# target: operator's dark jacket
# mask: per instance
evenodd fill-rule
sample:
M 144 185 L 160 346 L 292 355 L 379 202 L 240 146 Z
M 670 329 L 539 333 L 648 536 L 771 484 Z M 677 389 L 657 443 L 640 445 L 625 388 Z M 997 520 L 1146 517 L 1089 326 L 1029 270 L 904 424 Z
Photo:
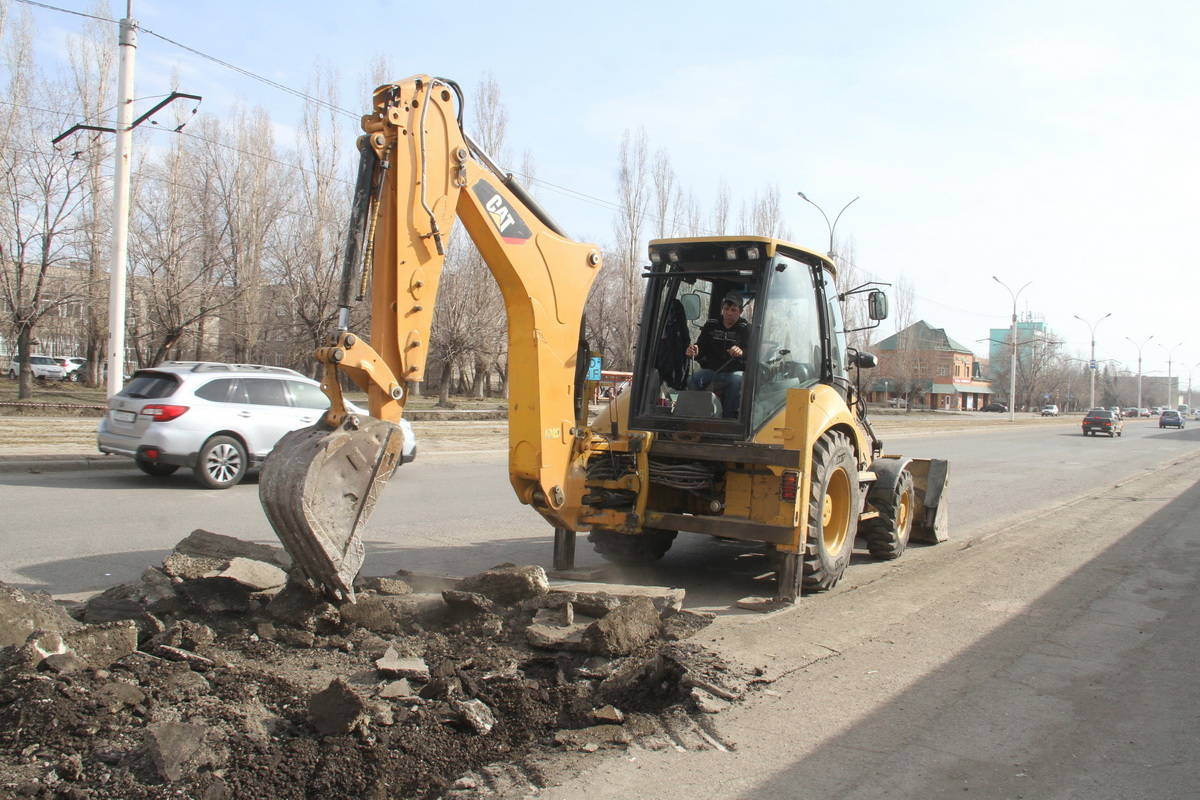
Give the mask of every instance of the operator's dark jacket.
M 744 354 L 748 349 L 750 334 L 750 324 L 742 317 L 730 328 L 725 328 L 721 318 L 710 318 L 701 329 L 696 344 L 698 349 L 697 360 L 703 368 L 726 373 L 745 371 L 745 357 L 731 358 L 727 352 L 734 345 L 740 346 Z

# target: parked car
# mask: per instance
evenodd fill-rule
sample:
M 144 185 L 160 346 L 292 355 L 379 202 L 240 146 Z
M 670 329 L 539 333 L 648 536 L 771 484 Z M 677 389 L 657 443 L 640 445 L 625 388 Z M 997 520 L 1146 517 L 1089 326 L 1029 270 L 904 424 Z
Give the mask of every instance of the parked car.
M 1103 408 L 1094 408 L 1089 411 L 1082 420 L 1082 432 L 1085 436 L 1097 433 L 1106 433 L 1111 437 L 1121 436 L 1123 431 L 1123 424 L 1119 415 L 1115 414 L 1111 409 Z
M 1122 409 L 1122 416 L 1125 418 L 1136 418 L 1140 416 L 1140 410 L 1135 407 L 1130 407 Z
M 1165 410 L 1160 414 L 1158 428 L 1165 428 L 1169 427 L 1174 428 L 1183 429 L 1185 425 L 1184 417 L 1178 411 L 1172 410 Z
M 65 380 L 76 382 L 82 381 L 86 375 L 87 359 L 80 357 L 65 357 L 67 363 Z
M 1108 408 L 1108 410 L 1114 413 L 1118 418 L 1122 418 L 1123 415 L 1119 406 L 1113 406 Z
M 110 398 L 106 415 L 100 421 L 97 437 L 99 451 L 133 458 L 139 469 L 152 476 L 167 476 L 186 466 L 202 486 L 219 490 L 239 483 L 250 469 L 258 467 L 285 433 L 316 423 L 330 403 L 318 383 L 292 370 L 277 367 L 206 362 L 168 362 L 153 368 L 137 370 L 122 391 Z M 406 442 L 401 464 L 415 458 L 415 441 L 409 421 L 401 420 Z M 366 412 L 347 403 L 348 410 L 366 416 Z
M 1138 417 L 1150 417 L 1151 413 L 1150 409 L 1146 408 L 1138 408 Z
M 1041 412 L 1041 416 L 1059 416 L 1059 409 L 1057 405 L 1053 404 L 1042 406 Z
M 35 378 L 40 378 L 52 380 L 63 380 L 66 375 L 66 369 L 60 360 L 54 357 L 43 355 L 30 355 L 29 360 L 31 369 Z M 17 358 L 12 358 L 7 373 L 9 378 L 15 379 L 19 376 L 20 366 Z
M 987 412 L 1007 412 L 1008 408 L 1006 404 L 1001 402 L 990 402 L 982 408 L 982 411 Z

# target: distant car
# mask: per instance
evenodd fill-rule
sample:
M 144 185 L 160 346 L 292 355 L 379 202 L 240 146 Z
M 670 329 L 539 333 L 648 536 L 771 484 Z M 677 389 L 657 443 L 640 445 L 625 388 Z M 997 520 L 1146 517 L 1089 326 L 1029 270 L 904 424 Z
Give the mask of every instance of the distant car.
M 1185 425 L 1184 417 L 1178 411 L 1172 410 L 1165 410 L 1160 414 L 1158 428 L 1165 428 L 1169 427 L 1174 428 L 1183 429 Z
M 1108 408 L 1109 411 L 1111 411 L 1119 418 L 1124 417 L 1119 406 L 1113 406 Z
M 1041 416 L 1059 416 L 1059 409 L 1057 405 L 1053 404 L 1042 406 L 1041 412 Z
M 1120 416 L 1114 413 L 1111 409 L 1101 408 L 1094 408 L 1089 411 L 1082 421 L 1082 435 L 1093 435 L 1098 432 L 1107 434 L 1111 437 L 1121 437 L 1123 427 Z
M 63 360 L 67 362 L 65 380 L 76 382 L 80 382 L 86 375 L 86 371 L 87 359 L 80 357 L 67 357 Z
M 889 402 L 889 406 L 893 408 L 908 408 L 908 404 L 907 400 L 903 398 L 898 397 L 896 398 L 892 398 Z
M 64 361 L 51 356 L 39 355 L 30 355 L 29 361 L 34 377 L 52 380 L 63 380 L 66 375 L 66 369 L 63 365 Z M 10 363 L 8 370 L 8 377 L 15 380 L 18 376 L 20 368 L 18 360 L 14 358 Z
M 1122 416 L 1125 418 L 1136 418 L 1140 416 L 1140 410 L 1135 407 L 1130 407 L 1122 409 Z
M 1138 417 L 1150 417 L 1151 413 L 1150 409 L 1146 408 L 1138 408 Z
M 1008 408 L 1006 404 L 1001 402 L 990 402 L 982 408 L 982 411 L 987 412 L 1007 412 Z
M 206 488 L 223 489 L 238 484 L 250 469 L 259 466 L 284 434 L 316 423 L 330 404 L 318 383 L 292 370 L 277 367 L 206 362 L 168 362 L 154 368 L 137 370 L 122 391 L 110 398 L 108 412 L 100 421 L 97 437 L 99 451 L 133 458 L 137 467 L 150 476 L 172 475 L 180 466 L 191 468 L 198 483 Z M 415 458 L 415 440 L 408 420 L 400 420 L 406 442 L 400 463 L 407 463 Z M 366 412 L 347 403 L 348 411 L 365 416 Z

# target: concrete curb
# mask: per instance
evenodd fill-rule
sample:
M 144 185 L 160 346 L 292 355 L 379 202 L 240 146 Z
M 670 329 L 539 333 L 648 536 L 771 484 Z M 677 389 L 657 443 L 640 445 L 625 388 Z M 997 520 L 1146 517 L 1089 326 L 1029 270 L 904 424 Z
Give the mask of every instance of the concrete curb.
M 0 456 L 0 473 L 34 473 L 123 469 L 136 469 L 132 459 L 116 456 L 93 455 L 60 456 L 56 455 L 46 456 L 24 455 L 26 456 Z

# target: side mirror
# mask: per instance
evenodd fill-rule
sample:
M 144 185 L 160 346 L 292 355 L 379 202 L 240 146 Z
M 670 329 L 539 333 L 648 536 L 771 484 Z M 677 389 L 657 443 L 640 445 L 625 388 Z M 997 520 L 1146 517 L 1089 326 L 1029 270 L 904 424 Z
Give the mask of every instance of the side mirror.
M 868 314 L 870 319 L 874 321 L 880 321 L 888 318 L 888 307 L 887 296 L 882 291 L 874 290 L 868 294 Z
M 854 356 L 854 366 L 866 369 L 875 368 L 878 363 L 877 357 L 871 353 L 858 351 Z
M 695 294 L 686 294 L 678 297 L 684 309 L 687 319 L 694 321 L 700 318 L 701 312 L 701 299 L 699 295 Z

